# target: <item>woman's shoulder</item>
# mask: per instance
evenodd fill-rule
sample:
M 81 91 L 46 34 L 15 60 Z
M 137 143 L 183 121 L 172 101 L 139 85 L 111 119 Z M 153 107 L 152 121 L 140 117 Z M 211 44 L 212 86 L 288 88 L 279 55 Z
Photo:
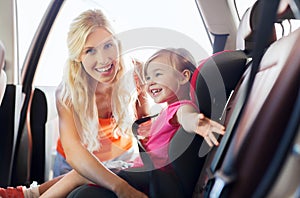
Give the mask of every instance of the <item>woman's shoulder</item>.
M 65 89 L 62 83 L 60 83 L 57 87 L 55 91 L 55 95 L 56 107 L 57 105 L 58 109 L 61 109 L 61 107 L 65 107 L 66 109 L 66 107 L 70 108 L 71 106 L 70 99 L 67 99 L 65 95 L 66 90 Z
M 55 93 L 55 95 L 56 97 L 61 94 L 63 87 L 61 82 L 56 88 Z
M 56 101 L 61 100 L 63 93 L 63 86 L 61 82 L 57 87 L 55 91 L 55 97 Z

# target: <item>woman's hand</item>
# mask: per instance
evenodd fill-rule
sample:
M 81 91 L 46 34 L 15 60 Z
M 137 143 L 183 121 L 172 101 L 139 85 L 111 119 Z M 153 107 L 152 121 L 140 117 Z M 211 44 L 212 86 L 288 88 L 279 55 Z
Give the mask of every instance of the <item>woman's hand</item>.
M 195 132 L 200 135 L 204 137 L 205 140 L 211 148 L 214 145 L 218 146 L 219 144 L 214 134 L 212 133 L 218 133 L 216 134 L 224 135 L 225 133 L 225 127 L 217 122 L 211 120 L 200 113 L 199 115 L 198 113 L 198 124 Z

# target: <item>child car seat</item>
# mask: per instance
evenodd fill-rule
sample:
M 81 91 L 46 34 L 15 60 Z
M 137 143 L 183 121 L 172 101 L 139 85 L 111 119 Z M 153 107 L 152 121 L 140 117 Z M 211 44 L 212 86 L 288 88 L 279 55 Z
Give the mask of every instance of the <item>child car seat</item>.
M 198 68 L 194 73 L 191 82 L 191 95 L 194 100 L 199 106 L 200 111 L 210 118 L 212 114 L 216 118 L 220 118 L 231 91 L 236 85 L 240 77 L 246 68 L 247 56 L 243 51 L 239 50 L 240 51 L 229 51 L 219 52 L 202 61 Z M 206 154 L 202 155 L 199 152 L 204 141 L 202 137 L 191 133 L 185 132 L 181 127 L 175 134 L 170 142 L 169 151 L 169 156 L 171 160 L 171 164 L 180 180 L 184 197 L 192 197 L 196 184 L 206 158 Z M 137 125 L 149 119 L 150 118 L 143 118 L 136 121 L 133 127 L 133 131 L 136 135 Z M 212 84 L 208 80 L 220 78 Z M 150 159 L 146 156 L 145 162 Z M 140 144 L 140 150 L 143 150 Z

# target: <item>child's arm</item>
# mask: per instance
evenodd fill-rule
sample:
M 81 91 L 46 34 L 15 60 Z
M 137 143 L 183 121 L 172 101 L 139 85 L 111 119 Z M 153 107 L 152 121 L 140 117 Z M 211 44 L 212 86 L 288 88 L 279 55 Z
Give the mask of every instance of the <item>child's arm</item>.
M 45 192 L 43 194 L 43 190 L 45 189 L 41 189 L 41 188 L 43 184 L 39 187 L 39 189 L 41 196 L 40 195 L 41 198 L 54 197 L 58 198 L 61 197 L 65 197 L 74 189 L 79 186 L 88 183 L 92 183 L 77 173 L 77 172 L 73 170 L 66 174 L 58 181 Z
M 217 133 L 223 135 L 224 135 L 225 131 L 225 127 L 218 123 L 206 117 L 202 114 L 197 112 L 197 110 L 191 105 L 187 104 L 182 106 L 178 109 L 178 110 L 176 114 L 178 123 L 188 132 L 194 132 L 204 137 L 205 141 L 209 144 L 208 145 L 212 147 L 214 145 L 219 145 L 219 143 L 213 133 Z

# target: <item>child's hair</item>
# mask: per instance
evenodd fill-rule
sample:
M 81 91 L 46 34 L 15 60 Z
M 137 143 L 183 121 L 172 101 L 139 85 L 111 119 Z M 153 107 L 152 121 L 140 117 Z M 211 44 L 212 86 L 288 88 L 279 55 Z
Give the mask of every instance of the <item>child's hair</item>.
M 144 65 L 144 70 L 143 72 L 144 76 L 147 76 L 147 69 L 150 62 L 159 57 L 162 57 L 166 59 L 170 66 L 171 66 L 177 70 L 177 71 L 181 72 L 186 69 L 188 69 L 192 75 L 196 68 L 196 63 L 192 55 L 189 51 L 184 48 L 165 48 L 167 49 L 162 49 L 153 54 L 146 62 Z
M 114 36 L 113 30 L 108 20 L 102 12 L 101 10 L 87 10 L 78 16 L 73 22 L 70 27 L 67 40 L 69 55 L 64 73 L 62 84 L 62 93 L 59 99 L 60 99 L 61 103 L 67 107 L 73 109 L 75 116 L 78 120 L 75 121 L 78 126 L 77 129 L 81 138 L 82 143 L 87 146 L 88 150 L 93 151 L 97 150 L 100 145 L 98 139 L 98 117 L 96 105 L 95 94 L 94 80 L 85 70 L 82 65 L 78 60 L 82 51 L 87 38 L 89 34 L 99 27 L 104 28 Z M 120 67 L 116 76 L 116 83 L 114 86 L 112 96 L 112 109 L 114 118 L 116 122 L 116 127 L 113 132 L 116 135 L 130 134 L 132 124 L 136 118 L 135 105 L 137 98 L 137 93 L 133 75 L 133 63 L 129 60 L 124 64 L 126 60 L 118 56 Z M 120 41 L 118 41 L 119 50 L 121 51 Z

